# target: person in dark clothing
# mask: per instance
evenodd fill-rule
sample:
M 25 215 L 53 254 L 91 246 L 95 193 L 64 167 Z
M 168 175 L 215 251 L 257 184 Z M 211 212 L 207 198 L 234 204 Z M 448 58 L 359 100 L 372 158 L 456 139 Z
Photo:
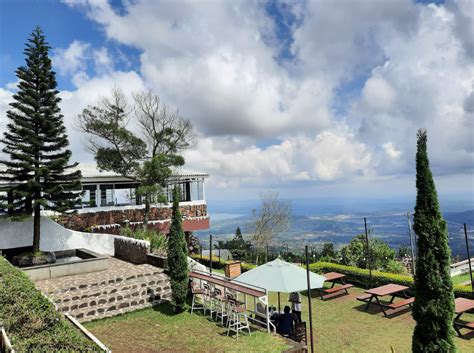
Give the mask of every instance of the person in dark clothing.
M 278 332 L 282 335 L 288 335 L 292 332 L 293 320 L 293 316 L 290 312 L 291 310 L 289 306 L 285 306 L 284 310 L 284 314 L 280 315 L 279 320 L 278 328 Z

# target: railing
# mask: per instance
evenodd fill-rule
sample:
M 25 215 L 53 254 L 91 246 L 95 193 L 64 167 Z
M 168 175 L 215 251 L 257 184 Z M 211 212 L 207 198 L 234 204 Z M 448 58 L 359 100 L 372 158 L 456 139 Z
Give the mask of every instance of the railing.
M 89 331 L 81 324 L 74 318 L 70 315 L 66 313 L 64 315 L 76 328 L 80 330 L 82 334 L 92 341 L 101 349 L 105 352 L 107 353 L 111 353 L 112 351 L 106 346 Z
M 15 351 L 12 346 L 10 341 L 3 327 L 1 327 L 0 338 L 0 352 L 11 353 L 15 353 Z
M 198 270 L 193 270 L 190 274 L 190 276 L 201 281 L 205 281 L 224 288 L 224 294 L 227 289 L 235 291 L 244 295 L 244 302 L 247 312 L 254 314 L 254 317 L 248 317 L 249 320 L 261 324 L 266 325 L 268 333 L 271 331 L 276 332 L 276 326 L 271 322 L 268 307 L 268 291 L 264 288 L 246 283 L 238 280 Z M 265 313 L 257 312 L 256 298 L 265 305 Z M 247 306 L 247 294 L 253 298 L 254 310 L 249 309 Z

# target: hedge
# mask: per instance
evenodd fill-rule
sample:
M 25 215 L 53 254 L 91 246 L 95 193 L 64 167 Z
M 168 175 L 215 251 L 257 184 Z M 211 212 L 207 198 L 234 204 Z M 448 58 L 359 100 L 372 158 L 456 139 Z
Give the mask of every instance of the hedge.
M 369 270 L 351 266 L 348 266 L 326 262 L 319 262 L 310 264 L 310 270 L 317 273 L 336 272 L 345 274 L 348 281 L 357 284 L 367 287 L 369 286 Z M 393 283 L 408 286 L 412 291 L 414 288 L 414 279 L 409 276 L 382 272 L 374 270 L 372 273 L 372 281 L 370 285 L 373 287 L 384 285 L 389 283 Z M 454 289 L 455 295 L 459 296 L 468 297 L 473 297 L 470 286 L 454 285 Z
M 31 280 L 20 270 L 14 267 L 0 255 L 0 318 L 11 341 L 13 348 L 18 352 L 50 352 L 54 351 L 83 352 L 101 351 L 97 345 L 85 337 L 77 330 L 59 313 L 51 302 L 37 290 Z
M 198 254 L 192 254 L 191 257 L 192 258 L 207 267 L 209 267 L 210 261 L 210 257 L 208 256 L 202 256 L 202 257 Z M 212 268 L 215 269 L 224 269 L 225 265 L 227 261 L 222 259 L 219 262 L 219 258 L 213 255 L 212 260 Z M 241 269 L 242 273 L 254 268 L 258 266 L 255 265 L 242 262 L 241 263 Z

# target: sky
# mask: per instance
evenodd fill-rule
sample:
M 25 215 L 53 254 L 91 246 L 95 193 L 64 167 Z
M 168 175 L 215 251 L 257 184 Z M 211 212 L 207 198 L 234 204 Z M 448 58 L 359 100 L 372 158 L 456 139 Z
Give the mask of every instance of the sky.
M 185 152 L 186 168 L 208 172 L 210 176 L 206 189 L 208 199 L 233 200 L 256 199 L 261 191 L 273 190 L 288 198 L 337 197 L 370 197 L 379 198 L 414 197 L 416 132 L 419 127 L 428 129 L 430 161 L 440 196 L 452 195 L 474 200 L 474 0 L 425 1 L 397 0 L 283 1 L 153 0 L 0 0 L 0 132 L 6 128 L 5 113 L 16 89 L 15 69 L 24 63 L 24 43 L 35 26 L 41 26 L 52 48 L 50 53 L 57 76 L 62 108 L 74 161 L 92 162 L 94 157 L 85 150 L 86 138 L 77 128 L 77 114 L 118 86 L 129 96 L 141 90 L 152 90 L 167 104 L 192 122 L 198 136 L 197 145 Z

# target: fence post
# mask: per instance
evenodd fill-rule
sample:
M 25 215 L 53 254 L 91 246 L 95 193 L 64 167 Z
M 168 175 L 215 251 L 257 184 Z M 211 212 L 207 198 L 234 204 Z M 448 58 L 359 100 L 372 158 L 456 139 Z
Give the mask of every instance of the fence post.
M 312 300 L 311 292 L 310 277 L 309 262 L 308 245 L 305 245 L 305 256 L 307 281 L 308 301 L 309 314 L 310 332 L 310 340 L 311 346 L 310 344 L 311 350 L 310 348 L 311 353 L 315 352 L 314 351 L 313 331 L 312 312 L 312 303 L 311 298 Z
M 210 234 L 210 257 L 209 255 L 210 263 L 210 273 L 212 276 L 212 234 Z
M 414 246 L 413 242 L 411 228 L 412 230 L 410 214 L 408 211 L 407 215 L 408 229 L 410 241 L 411 250 L 412 264 L 412 273 L 414 277 L 415 275 L 415 257 Z
M 369 241 L 367 224 L 366 217 L 364 217 L 365 234 L 367 250 L 367 256 L 369 272 L 369 288 L 372 287 L 372 278 L 371 261 L 370 250 Z
M 471 293 L 473 293 L 474 291 L 474 283 L 472 269 L 471 263 L 471 259 L 469 247 L 468 237 L 467 232 L 467 228 L 466 223 L 463 224 L 464 228 L 464 233 L 465 237 L 467 254 L 468 258 L 469 267 L 471 283 Z

